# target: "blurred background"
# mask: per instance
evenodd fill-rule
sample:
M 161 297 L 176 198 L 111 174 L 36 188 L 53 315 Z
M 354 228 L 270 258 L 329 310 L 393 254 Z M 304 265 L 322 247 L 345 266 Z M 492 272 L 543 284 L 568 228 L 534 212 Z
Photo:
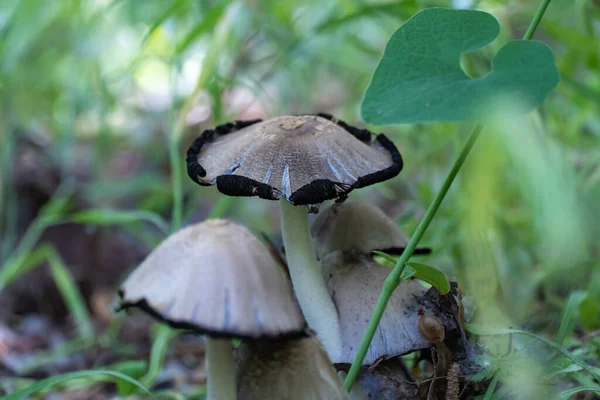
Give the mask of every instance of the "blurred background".
M 286 114 L 327 112 L 361 127 L 360 102 L 389 37 L 406 19 L 426 7 L 474 8 L 489 12 L 499 20 L 503 31 L 494 43 L 462 59 L 464 68 L 473 78 L 487 74 L 494 54 L 506 41 L 522 37 L 538 5 L 534 0 L 277 1 L 113 0 L 1 0 L 0 15 L 0 395 L 51 376 L 90 369 L 114 370 L 135 378 L 166 398 L 201 398 L 204 392 L 203 347 L 198 338 L 176 335 L 139 314 L 113 314 L 119 282 L 173 229 L 210 217 L 226 217 L 245 224 L 256 234 L 264 232 L 279 244 L 278 204 L 254 198 L 228 198 L 193 183 L 185 174 L 185 150 L 203 130 L 233 119 L 265 118 Z M 600 2 L 593 0 L 554 0 L 534 38 L 549 45 L 556 57 L 562 81 L 540 110 L 522 120 L 501 116 L 488 125 L 422 241 L 434 251 L 426 262 L 457 278 L 475 322 L 490 328 L 522 328 L 553 341 L 558 348 L 585 361 L 599 374 L 600 342 L 600 269 L 598 240 L 600 213 Z M 381 207 L 410 235 L 435 195 L 467 137 L 470 125 L 437 123 L 368 128 L 388 134 L 404 156 L 405 168 L 396 179 L 351 194 Z M 482 340 L 490 368 L 487 378 L 495 376 L 529 396 L 524 388 L 557 385 L 561 389 L 594 385 L 589 375 L 557 349 L 524 341 L 522 356 L 502 357 L 506 350 L 499 341 Z M 53 399 L 102 399 L 136 392 L 130 383 L 100 384 L 92 374 L 62 383 L 38 396 Z M 526 377 L 511 376 L 527 369 Z

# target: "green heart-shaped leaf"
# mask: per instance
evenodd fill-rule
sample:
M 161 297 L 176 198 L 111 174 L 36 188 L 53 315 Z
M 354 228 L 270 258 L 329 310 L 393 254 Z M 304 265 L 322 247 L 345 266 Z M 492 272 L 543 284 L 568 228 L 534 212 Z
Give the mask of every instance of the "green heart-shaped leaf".
M 495 39 L 499 32 L 498 21 L 489 14 L 479 11 L 430 8 L 415 15 L 395 32 L 388 43 L 384 55 L 375 72 L 362 104 L 362 116 L 365 121 L 378 125 L 434 121 L 449 121 L 476 120 L 485 106 L 491 107 L 493 102 L 509 96 L 520 100 L 523 112 L 527 112 L 540 104 L 558 83 L 559 77 L 550 48 L 539 42 L 520 40 L 508 42 L 496 55 L 492 64 L 492 71 L 482 78 L 471 79 L 460 68 L 460 54 L 477 50 Z

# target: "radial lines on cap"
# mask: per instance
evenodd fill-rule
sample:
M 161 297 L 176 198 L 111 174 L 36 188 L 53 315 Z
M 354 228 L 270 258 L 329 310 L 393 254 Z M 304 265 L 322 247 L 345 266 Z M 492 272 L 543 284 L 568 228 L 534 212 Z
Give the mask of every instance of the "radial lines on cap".
M 284 194 L 288 199 L 291 195 L 291 186 L 289 174 L 289 165 L 286 163 L 284 167 L 282 178 L 282 189 Z
M 263 181 L 264 184 L 268 184 L 273 168 L 273 164 L 271 163 L 269 163 L 269 166 L 264 178 Z

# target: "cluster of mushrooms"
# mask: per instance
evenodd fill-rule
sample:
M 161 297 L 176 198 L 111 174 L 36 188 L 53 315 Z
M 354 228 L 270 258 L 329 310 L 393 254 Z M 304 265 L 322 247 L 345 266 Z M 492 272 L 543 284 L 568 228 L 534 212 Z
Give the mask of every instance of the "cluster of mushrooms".
M 402 158 L 393 143 L 383 135 L 373 136 L 369 131 L 352 127 L 326 114 L 280 117 L 271 120 L 235 121 L 204 132 L 191 146 L 187 155 L 188 175 L 201 186 L 216 185 L 221 193 L 231 196 L 255 196 L 270 200 L 280 200 L 285 266 L 247 229 L 231 221 L 216 219 L 185 227 L 163 241 L 126 280 L 119 291 L 122 308 L 137 307 L 169 325 L 205 335 L 208 399 L 360 399 L 368 396 L 358 385 L 348 394 L 342 386 L 343 371 L 353 360 L 390 269 L 372 260 L 372 250 L 401 254 L 408 239 L 390 219 L 375 206 L 345 199 L 352 190 L 396 177 L 402 168 Z M 436 314 L 435 306 L 421 301 L 428 290 L 419 283 L 411 280 L 403 283 L 393 295 L 364 361 L 365 365 L 433 346 L 444 341 L 444 326 L 439 319 L 422 319 Z M 318 213 L 319 205 L 328 200 L 338 200 L 335 204 L 320 213 L 309 227 L 309 213 Z M 236 349 L 233 345 L 233 338 L 243 339 Z

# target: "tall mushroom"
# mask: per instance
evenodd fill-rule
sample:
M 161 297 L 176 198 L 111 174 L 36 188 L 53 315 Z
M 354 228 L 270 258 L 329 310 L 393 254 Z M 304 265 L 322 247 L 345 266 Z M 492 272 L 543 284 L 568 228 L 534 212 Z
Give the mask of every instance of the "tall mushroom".
M 317 212 L 319 204 L 326 200 L 343 198 L 353 190 L 392 178 L 402 170 L 402 158 L 393 143 L 383 135 L 373 137 L 369 131 L 354 128 L 325 114 L 315 115 L 285 116 L 263 121 L 238 121 L 205 131 L 193 143 L 187 153 L 188 176 L 202 186 L 216 185 L 219 191 L 229 196 L 257 196 L 264 199 L 281 200 L 281 227 L 291 278 L 300 306 L 309 325 L 315 331 L 329 355 L 335 358 L 341 353 L 340 329 L 336 310 L 322 277 L 311 245 L 306 208 L 297 206 L 308 206 L 310 212 Z
M 126 280 L 119 291 L 123 309 L 137 307 L 172 326 L 206 334 L 206 359 L 208 374 L 208 399 L 232 400 L 236 398 L 236 389 L 231 338 L 274 339 L 300 337 L 306 334 L 305 322 L 296 304 L 289 284 L 267 249 L 245 228 L 225 220 L 209 220 L 202 223 L 187 227 L 170 236 L 158 246 L 136 270 Z

